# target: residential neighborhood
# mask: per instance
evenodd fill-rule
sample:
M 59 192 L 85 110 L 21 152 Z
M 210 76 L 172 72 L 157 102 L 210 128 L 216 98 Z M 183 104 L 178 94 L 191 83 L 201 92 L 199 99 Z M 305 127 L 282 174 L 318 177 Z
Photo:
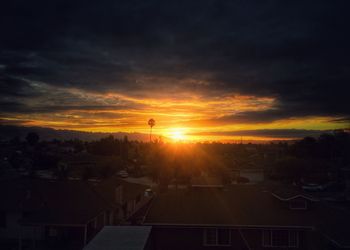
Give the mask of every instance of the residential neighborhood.
M 341 250 L 350 248 L 350 0 L 264 0 L 33 0 L 2 0 L 0 7 L 0 250 Z
M 116 249 L 125 249 L 135 243 L 135 249 L 159 250 L 166 249 L 292 249 L 349 249 L 348 226 L 350 222 L 350 206 L 349 155 L 341 150 L 325 156 L 322 163 L 316 150 L 322 150 L 324 143 L 321 139 L 314 140 L 314 145 L 306 149 L 303 144 L 307 138 L 293 144 L 208 144 L 186 145 L 171 145 L 160 142 L 145 144 L 135 141 L 121 140 L 109 137 L 100 141 L 83 143 L 78 141 L 56 142 L 2 142 L 0 196 L 3 201 L 0 205 L 1 216 L 0 243 L 1 249 Z M 116 149 L 103 154 L 90 149 L 93 144 L 110 145 Z M 305 157 L 305 150 L 315 150 L 312 157 Z M 347 138 L 347 133 L 333 135 Z M 68 147 L 72 150 L 60 150 Z M 204 161 L 198 160 L 198 154 Z

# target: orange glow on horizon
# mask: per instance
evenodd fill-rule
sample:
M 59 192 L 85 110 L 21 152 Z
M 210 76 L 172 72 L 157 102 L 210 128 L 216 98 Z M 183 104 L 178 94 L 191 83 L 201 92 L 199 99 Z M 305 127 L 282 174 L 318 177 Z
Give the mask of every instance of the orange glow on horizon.
M 170 129 L 168 133 L 167 132 L 166 137 L 168 137 L 173 141 L 177 142 L 182 141 L 187 141 L 188 139 L 188 138 L 185 133 L 185 129 L 183 128 L 172 128 L 174 129 Z
M 152 117 L 156 120 L 156 125 L 153 129 L 154 136 L 161 136 L 174 142 L 179 141 L 191 142 L 210 141 L 237 141 L 241 137 L 236 133 L 243 130 L 282 129 L 327 130 L 349 128 L 349 122 L 337 122 L 335 117 L 309 117 L 291 118 L 267 121 L 249 121 L 240 118 L 239 114 L 247 112 L 253 113 L 273 110 L 277 104 L 277 100 L 273 97 L 252 96 L 227 93 L 217 96 L 202 96 L 189 93 L 179 93 L 175 96 L 164 93 L 144 93 L 143 98 L 119 93 L 110 93 L 104 94 L 89 92 L 71 88 L 58 88 L 53 89 L 49 86 L 41 83 L 35 83 L 42 89 L 49 91 L 59 91 L 75 97 L 83 103 L 64 103 L 59 106 L 53 106 L 50 112 L 49 100 L 34 100 L 27 104 L 34 111 L 26 113 L 9 113 L 0 118 L 6 124 L 15 124 L 25 126 L 34 126 L 90 132 L 101 132 L 110 133 L 119 132 L 149 134 L 148 119 Z M 244 139 L 259 140 L 266 140 L 277 139 L 261 136 L 245 136 Z M 40 112 L 41 108 L 45 112 Z

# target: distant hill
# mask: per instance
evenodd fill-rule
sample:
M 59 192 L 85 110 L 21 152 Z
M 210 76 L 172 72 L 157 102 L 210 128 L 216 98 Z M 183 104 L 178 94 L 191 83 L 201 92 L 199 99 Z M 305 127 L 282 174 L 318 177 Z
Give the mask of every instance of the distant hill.
M 29 132 L 34 132 L 38 134 L 41 140 L 51 140 L 55 139 L 62 140 L 78 139 L 86 141 L 98 140 L 98 139 L 112 135 L 116 138 L 124 138 L 124 136 L 127 136 L 129 140 L 149 141 L 149 135 L 140 133 L 130 133 L 120 132 L 112 133 L 92 132 L 88 132 L 68 130 L 56 130 L 51 128 L 35 127 L 30 127 L 7 125 L 0 125 L 0 140 L 8 140 L 18 136 L 22 140 L 24 140 L 26 136 Z

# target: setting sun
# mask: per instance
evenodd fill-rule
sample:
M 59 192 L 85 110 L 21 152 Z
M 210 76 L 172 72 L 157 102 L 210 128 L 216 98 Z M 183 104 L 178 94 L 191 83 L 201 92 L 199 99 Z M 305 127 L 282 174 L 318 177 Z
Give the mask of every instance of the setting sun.
M 182 141 L 187 139 L 185 132 L 183 128 L 175 128 L 177 129 L 172 129 L 169 133 L 169 137 L 174 141 Z

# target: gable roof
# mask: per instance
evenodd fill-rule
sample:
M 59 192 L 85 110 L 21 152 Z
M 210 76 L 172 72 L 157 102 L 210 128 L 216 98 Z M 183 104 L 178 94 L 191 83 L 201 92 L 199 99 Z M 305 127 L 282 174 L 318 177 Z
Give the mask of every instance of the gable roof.
M 161 224 L 206 225 L 233 225 L 256 226 L 276 226 L 307 227 L 313 227 L 314 225 L 306 220 L 300 218 L 300 211 L 292 211 L 284 209 L 278 209 L 277 200 L 266 190 L 257 188 L 255 185 L 235 185 L 223 190 L 214 189 L 196 190 L 170 190 L 156 196 L 145 219 L 145 224 Z M 309 216 L 313 212 L 307 211 L 303 211 L 303 217 Z
M 331 237 L 339 242 L 345 243 L 349 241 L 348 237 L 341 237 L 347 231 L 345 225 L 350 225 L 350 213 L 346 211 L 337 209 L 330 206 L 318 206 L 311 210 L 291 210 L 278 205 L 278 201 L 269 191 L 262 187 L 257 185 L 235 185 L 223 190 L 212 189 L 210 190 L 170 190 L 155 197 L 144 220 L 144 225 L 172 225 L 195 226 L 221 226 L 244 227 L 280 227 L 312 229 L 316 228 L 322 230 L 325 228 L 331 232 Z
M 319 199 L 305 192 L 301 189 L 297 187 L 292 187 L 290 186 L 284 187 L 279 186 L 271 189 L 271 194 L 278 199 L 282 201 L 289 201 L 298 198 L 302 198 L 311 201 L 319 201 Z
M 4 211 L 16 211 L 27 212 L 25 217 L 21 222 L 25 224 L 84 224 L 108 208 L 109 204 L 104 201 L 87 183 L 80 181 L 53 181 L 34 179 L 21 179 L 16 181 L 0 183 L 0 197 L 7 202 L 1 202 L 0 209 Z

